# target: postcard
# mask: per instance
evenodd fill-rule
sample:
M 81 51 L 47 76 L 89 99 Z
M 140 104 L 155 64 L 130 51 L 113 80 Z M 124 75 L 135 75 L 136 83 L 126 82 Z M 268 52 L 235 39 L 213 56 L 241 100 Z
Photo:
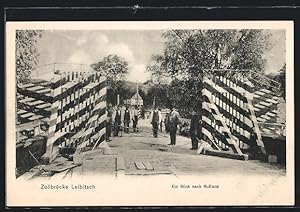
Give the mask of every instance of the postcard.
M 132 21 L 62 22 L 24 22 L 6 22 L 6 180 L 7 206 L 38 206 L 42 207 L 63 206 L 240 206 L 294 205 L 294 47 L 293 21 Z

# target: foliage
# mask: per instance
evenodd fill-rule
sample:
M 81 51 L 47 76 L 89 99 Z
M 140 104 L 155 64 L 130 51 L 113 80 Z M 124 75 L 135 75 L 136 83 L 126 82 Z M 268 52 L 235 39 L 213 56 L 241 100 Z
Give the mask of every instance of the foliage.
M 42 36 L 42 30 L 17 30 L 16 33 L 16 70 L 17 82 L 23 82 L 29 79 L 31 72 L 32 68 L 38 64 L 39 55 L 37 47 L 36 48 L 37 43 Z
M 280 87 L 281 95 L 285 100 L 286 96 L 286 65 L 285 63 L 281 69 L 280 69 L 278 74 L 274 76 L 273 75 L 273 80 L 274 80 L 280 83 L 281 85 Z
M 128 62 L 123 58 L 117 55 L 111 55 L 111 54 L 105 57 L 97 63 L 91 65 L 92 68 L 97 71 L 104 75 L 109 79 L 116 81 L 119 80 L 123 80 L 126 73 L 127 75 L 128 71 Z
M 161 35 L 166 39 L 164 53 L 161 55 L 156 55 L 152 57 L 160 67 L 159 71 L 167 73 L 172 77 L 190 78 L 199 74 L 203 69 L 220 68 L 243 69 L 251 69 L 257 71 L 262 72 L 266 61 L 263 58 L 264 52 L 268 50 L 270 46 L 268 39 L 270 35 L 260 30 L 170 30 L 165 32 Z
M 286 65 L 285 63 L 283 67 L 280 71 L 280 78 L 281 88 L 282 96 L 285 100 L 286 98 Z
M 155 105 L 159 107 L 163 107 L 168 106 L 169 102 L 168 103 L 167 91 L 166 87 L 163 85 L 157 85 L 151 84 L 151 85 L 148 90 L 147 93 L 144 98 L 144 105 L 149 106 L 147 107 L 152 108 L 153 106 L 154 98 L 155 100 Z
M 117 55 L 108 55 L 98 62 L 90 65 L 93 69 L 99 72 L 103 75 L 107 77 L 108 89 L 107 93 L 107 97 L 108 103 L 115 104 L 116 104 L 116 98 L 117 94 L 124 93 L 128 92 L 124 86 L 124 78 L 125 76 L 128 72 L 128 62 L 123 58 Z
M 159 55 L 153 55 L 152 59 L 152 63 L 148 65 L 147 70 L 151 72 L 155 79 L 152 83 L 161 84 L 167 94 L 165 102 L 175 105 L 177 108 L 192 107 L 199 107 L 201 103 L 201 85 L 204 69 L 250 69 L 258 72 L 263 73 L 265 64 L 264 55 L 270 46 L 269 37 L 270 35 L 261 30 L 168 30 L 161 35 L 165 40 L 165 48 L 163 53 Z M 168 78 L 172 80 L 168 82 L 161 80 Z

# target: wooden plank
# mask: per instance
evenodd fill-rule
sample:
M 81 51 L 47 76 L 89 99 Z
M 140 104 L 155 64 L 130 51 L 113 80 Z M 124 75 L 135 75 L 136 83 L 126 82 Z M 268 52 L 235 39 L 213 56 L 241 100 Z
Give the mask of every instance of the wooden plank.
M 116 171 L 123 170 L 125 170 L 125 165 L 123 157 L 118 156 L 116 159 Z
M 21 99 L 25 97 L 24 96 L 20 94 L 17 93 L 17 99 Z
M 134 163 L 137 169 L 140 170 L 145 170 L 146 169 L 142 162 L 138 161 L 140 162 L 136 162 Z
M 38 100 L 36 101 L 27 103 L 29 104 L 27 105 L 33 106 L 43 103 L 44 103 L 44 101 Z
M 41 86 L 35 86 L 33 87 L 27 88 L 27 90 L 31 91 L 35 91 L 40 90 L 45 88 Z
M 267 108 L 259 103 L 257 104 L 255 104 L 254 107 L 262 109 Z
M 100 83 L 90 83 L 83 88 L 84 89 L 91 89 L 98 85 Z
M 261 96 L 265 95 L 265 93 L 260 91 L 255 91 L 254 94 L 257 95 Z
M 40 120 L 36 120 L 32 122 L 31 122 L 18 125 L 17 126 L 16 132 L 17 130 L 17 132 L 20 131 L 25 130 L 29 128 L 32 128 L 40 125 L 41 123 L 41 121 Z
M 63 89 L 67 89 L 72 87 L 76 84 L 78 83 L 75 82 L 68 82 L 62 86 Z
M 29 83 L 27 84 L 18 85 L 18 87 L 23 88 L 31 87 L 35 85 L 31 83 Z
M 19 142 L 23 140 L 28 139 L 28 137 L 24 135 L 17 138 L 18 143 Z
M 19 181 L 25 181 L 23 180 L 27 181 L 30 180 L 36 176 L 39 172 L 39 171 L 38 169 L 35 169 L 31 170 L 25 173 L 18 178 L 16 179 Z
M 143 162 L 143 164 L 146 170 L 154 170 L 154 169 L 150 162 L 146 161 L 148 162 Z
M 40 94 L 45 93 L 47 93 L 51 91 L 51 89 L 47 88 L 45 88 L 42 90 L 35 91 Z
M 275 98 L 271 99 L 267 99 L 265 100 L 271 103 L 276 104 L 279 102 L 276 100 L 273 99 Z
M 30 112 L 22 115 L 20 116 L 23 118 L 27 118 L 32 116 L 36 114 Z
M 33 116 L 27 119 L 32 120 L 36 120 L 44 117 L 40 115 L 36 115 L 38 116 Z
M 209 155 L 222 157 L 227 158 L 241 160 L 248 160 L 248 155 L 244 154 L 240 155 L 235 153 L 223 151 L 221 151 L 210 149 L 206 149 L 205 152 L 205 154 Z
M 18 115 L 23 114 L 28 112 L 24 110 L 21 110 L 17 111 L 17 113 Z
M 19 101 L 20 103 L 24 103 L 29 102 L 36 99 L 30 97 L 28 98 L 26 98 Z
M 50 105 L 52 104 L 47 103 L 40 105 L 36 106 L 37 108 L 42 109 L 48 107 L 52 106 Z
M 273 103 L 265 102 L 260 102 L 260 104 L 266 106 L 266 107 L 270 107 L 272 104 Z

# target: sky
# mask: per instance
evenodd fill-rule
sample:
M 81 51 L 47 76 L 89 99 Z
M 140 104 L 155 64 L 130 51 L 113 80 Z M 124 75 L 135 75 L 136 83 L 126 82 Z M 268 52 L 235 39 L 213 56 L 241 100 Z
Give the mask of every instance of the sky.
M 151 60 L 151 55 L 153 54 L 162 53 L 164 46 L 164 41 L 161 35 L 161 30 L 107 30 L 96 31 L 80 30 L 73 31 L 67 30 L 52 30 L 54 31 L 47 30 L 43 35 L 39 42 L 37 47 L 40 53 L 39 66 L 52 63 L 77 63 L 89 65 L 97 62 L 109 54 L 116 54 L 126 59 L 129 64 L 129 73 L 127 76 L 127 80 L 135 82 L 144 82 L 151 77 L 150 73 L 146 72 L 146 67 Z M 285 35 L 284 31 L 270 31 L 272 35 L 270 39 L 272 44 L 272 48 L 265 56 L 267 62 L 266 69 L 266 73 L 277 72 L 282 66 L 285 61 Z

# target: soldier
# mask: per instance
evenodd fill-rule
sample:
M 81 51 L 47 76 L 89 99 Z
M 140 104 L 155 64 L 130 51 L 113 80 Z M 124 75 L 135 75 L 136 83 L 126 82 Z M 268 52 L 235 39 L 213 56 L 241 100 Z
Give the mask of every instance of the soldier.
M 258 145 L 257 144 L 257 139 L 258 139 L 256 131 L 255 126 L 253 126 L 252 129 L 250 136 L 251 147 L 250 148 L 251 153 L 252 157 L 257 158 L 259 157 L 260 153 L 260 149 Z
M 159 111 L 161 114 L 161 119 L 159 123 L 160 134 L 161 133 L 162 133 L 163 117 L 163 116 L 161 112 L 161 109 L 159 109 Z
M 107 142 L 111 141 L 110 136 L 111 136 L 112 120 L 112 113 L 110 105 L 107 109 L 106 125 L 106 141 L 109 141 Z
M 168 112 L 165 116 L 164 122 L 165 128 L 165 132 L 168 133 L 170 132 L 169 126 L 170 124 L 170 113 Z
M 170 137 L 171 143 L 167 144 L 170 145 L 175 145 L 176 143 L 176 138 L 177 126 L 181 123 L 180 119 L 181 119 L 179 114 L 176 110 L 174 106 L 172 109 L 172 111 L 170 115 L 170 123 L 169 127 L 170 133 Z
M 153 132 L 153 136 L 156 137 L 158 136 L 158 130 L 159 124 L 161 121 L 161 112 L 157 109 L 159 108 L 155 107 L 154 111 L 151 112 L 150 121 L 151 119 L 152 128 Z
M 130 116 L 130 112 L 127 106 L 126 107 L 126 108 L 124 112 L 124 131 L 125 133 L 129 133 L 129 129 L 130 119 L 131 121 Z
M 117 108 L 114 114 L 114 136 L 118 136 L 120 130 L 121 122 L 121 111 L 119 106 L 117 106 Z
M 133 131 L 136 132 L 137 132 L 138 117 L 138 108 L 136 105 L 132 112 L 133 127 Z
M 200 140 L 200 116 L 199 111 L 195 108 L 192 113 L 192 115 L 190 127 L 190 133 L 192 144 L 192 148 L 190 149 L 198 149 L 198 140 Z

